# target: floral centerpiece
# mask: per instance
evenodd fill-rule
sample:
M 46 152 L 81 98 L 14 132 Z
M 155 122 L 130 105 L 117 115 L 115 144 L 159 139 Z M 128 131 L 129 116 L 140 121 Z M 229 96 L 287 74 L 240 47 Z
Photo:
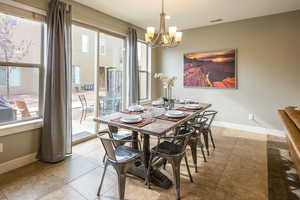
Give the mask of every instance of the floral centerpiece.
M 174 87 L 174 83 L 177 78 L 176 76 L 168 76 L 164 75 L 161 73 L 155 73 L 154 76 L 155 79 L 158 79 L 162 81 L 164 89 L 165 89 L 165 93 L 164 96 L 168 101 L 171 100 L 172 100 L 172 88 Z

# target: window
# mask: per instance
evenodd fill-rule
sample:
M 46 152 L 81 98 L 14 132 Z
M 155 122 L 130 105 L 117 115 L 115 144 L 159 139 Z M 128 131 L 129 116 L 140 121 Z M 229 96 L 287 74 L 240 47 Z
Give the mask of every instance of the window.
M 78 66 L 73 66 L 72 73 L 72 83 L 75 84 L 80 84 L 80 67 Z
M 123 93 L 124 89 L 124 71 L 125 63 L 124 54 L 125 42 L 125 38 L 110 35 L 104 33 L 100 33 L 99 36 L 99 64 L 99 88 L 101 89 L 99 93 L 100 95 L 100 102 L 104 102 L 100 106 L 100 110 L 99 115 L 105 115 L 110 114 L 121 110 L 124 103 Z M 102 52 L 101 47 L 101 45 L 103 50 Z
M 88 137 L 95 133 L 95 124 L 93 121 L 93 117 L 95 114 L 96 109 L 95 80 L 95 76 L 97 64 L 97 44 L 98 32 L 93 30 L 88 29 L 77 25 L 72 25 L 72 85 L 71 83 L 72 89 L 72 138 L 73 142 L 77 140 L 81 140 L 83 138 Z
M 106 54 L 106 39 L 104 38 L 100 38 L 100 54 L 101 56 L 105 56 Z
M 140 93 L 140 100 L 145 100 L 150 98 L 149 95 L 149 94 L 150 86 L 149 88 L 150 83 L 149 83 L 151 75 L 150 67 L 149 62 L 149 57 L 150 49 L 146 44 L 142 42 L 138 42 L 138 56 L 139 74 Z
M 1 68 L 0 69 L 0 86 L 6 86 L 8 83 L 11 86 L 20 86 L 21 82 L 21 72 L 20 68 L 12 67 L 3 68 L 5 67 Z M 10 74 L 7 74 L 8 73 Z
M 40 116 L 39 112 L 40 92 L 40 69 L 42 65 L 42 59 L 43 51 L 42 49 L 44 24 L 40 22 L 20 18 L 5 14 L 0 13 L 0 92 L 0 123 L 7 123 L 15 121 L 26 120 L 36 118 Z M 27 32 L 31 34 L 23 34 Z
M 89 37 L 86 35 L 81 35 L 81 51 L 84 53 L 88 53 L 89 45 Z

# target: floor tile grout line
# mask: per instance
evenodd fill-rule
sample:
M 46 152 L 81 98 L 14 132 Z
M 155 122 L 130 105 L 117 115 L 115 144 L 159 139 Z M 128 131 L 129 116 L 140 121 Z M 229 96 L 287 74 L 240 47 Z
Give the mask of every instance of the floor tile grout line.
M 78 194 L 84 198 L 84 199 L 89 200 L 88 198 L 87 198 L 79 191 L 70 184 L 68 183 L 67 185 L 69 186 L 78 193 L 80 193 Z
M 95 167 L 94 167 L 86 172 L 73 179 L 70 179 L 70 180 L 65 183 L 68 184 L 86 175 L 92 171 L 98 168 L 102 167 L 103 168 L 102 166 L 97 166 Z

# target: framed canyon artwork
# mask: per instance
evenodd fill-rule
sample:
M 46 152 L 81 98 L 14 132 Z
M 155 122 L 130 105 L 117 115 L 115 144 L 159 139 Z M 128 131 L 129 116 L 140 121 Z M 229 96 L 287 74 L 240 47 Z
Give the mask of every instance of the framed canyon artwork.
M 211 52 L 195 53 L 188 53 L 184 54 L 184 87 L 194 87 L 217 88 L 237 88 L 237 81 L 236 74 L 237 76 L 236 58 L 237 58 L 236 54 L 237 50 L 235 49 L 228 49 L 230 50 L 215 51 Z

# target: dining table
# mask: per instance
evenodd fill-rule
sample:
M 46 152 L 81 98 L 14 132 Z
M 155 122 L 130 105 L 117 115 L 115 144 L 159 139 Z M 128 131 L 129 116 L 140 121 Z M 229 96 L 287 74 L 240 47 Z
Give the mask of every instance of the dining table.
M 167 111 L 163 106 L 149 104 L 143 105 L 145 111 L 141 112 L 131 112 L 127 110 L 117 112 L 107 115 L 94 118 L 95 123 L 102 123 L 107 125 L 110 127 L 125 129 L 132 131 L 133 148 L 139 149 L 138 140 L 138 135 L 141 134 L 143 139 L 142 151 L 144 156 L 144 164 L 140 163 L 136 163 L 129 168 L 128 173 L 129 173 L 140 178 L 145 179 L 145 169 L 148 170 L 148 163 L 150 156 L 151 151 L 150 142 L 150 137 L 160 137 L 164 136 L 169 132 L 184 124 L 207 109 L 211 106 L 211 104 L 203 103 L 198 103 L 200 108 L 196 109 L 186 109 L 185 103 L 175 103 L 172 110 L 180 110 L 185 113 L 184 117 L 178 119 L 174 119 L 170 118 L 164 116 Z M 157 168 L 151 168 L 150 179 L 152 183 L 158 186 L 166 189 L 172 186 L 172 181 L 166 176 Z M 127 115 L 131 115 L 133 114 L 138 114 L 142 116 L 142 118 L 148 122 L 143 125 L 137 125 L 129 123 L 124 123 L 119 120 Z

